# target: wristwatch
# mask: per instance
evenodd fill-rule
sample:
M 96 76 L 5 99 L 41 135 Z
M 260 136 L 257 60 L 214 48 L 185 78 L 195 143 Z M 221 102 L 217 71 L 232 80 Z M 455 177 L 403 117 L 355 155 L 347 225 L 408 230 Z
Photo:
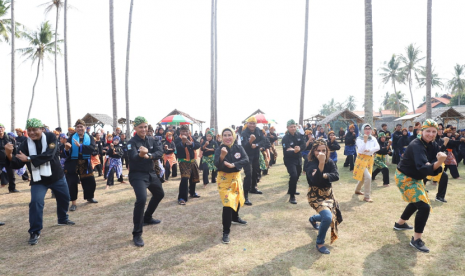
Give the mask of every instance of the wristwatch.
M 30 162 L 31 160 L 29 156 L 27 156 L 27 161 Z
M 152 158 L 152 154 L 151 153 L 147 153 L 147 155 L 148 155 L 151 160 Z

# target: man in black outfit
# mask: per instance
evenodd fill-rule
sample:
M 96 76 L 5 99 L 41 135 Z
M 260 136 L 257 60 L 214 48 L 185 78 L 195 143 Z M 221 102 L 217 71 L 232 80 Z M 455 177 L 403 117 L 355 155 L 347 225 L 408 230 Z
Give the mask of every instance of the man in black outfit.
M 287 125 L 288 133 L 283 137 L 282 142 L 284 161 L 284 163 L 290 176 L 289 183 L 288 193 L 290 196 L 289 202 L 292 204 L 297 204 L 295 196 L 301 194 L 296 191 L 297 183 L 302 172 L 302 158 L 301 151 L 306 148 L 306 144 L 304 136 L 297 132 L 296 125 L 294 120 L 288 120 Z
M 44 199 L 48 189 L 52 190 L 56 198 L 57 207 L 58 225 L 72 225 L 76 224 L 68 219 L 68 209 L 70 198 L 68 187 L 59 159 L 57 141 L 56 137 L 52 132 L 43 133 L 43 125 L 41 121 L 36 119 L 29 119 L 27 122 L 27 128 L 29 136 L 28 140 L 22 143 L 18 150 L 17 154 L 13 156 L 14 145 L 10 144 L 6 145 L 5 150 L 8 161 L 13 169 L 19 169 L 26 165 L 31 174 L 31 200 L 29 207 L 30 238 L 28 242 L 31 246 L 38 243 L 43 225 L 43 219 Z
M 0 123 L 0 165 L 1 183 L 1 187 L 5 187 L 8 183 L 8 187 L 9 193 L 14 193 L 19 192 L 16 188 L 14 171 L 11 167 L 7 162 L 5 152 L 5 146 L 11 143 L 13 145 L 14 145 L 14 141 L 5 133 L 5 129 L 4 125 Z M 1 170 L 5 167 L 6 173 Z
M 260 169 L 259 158 L 259 154 L 261 154 L 261 148 L 263 148 L 265 143 L 262 131 L 256 126 L 257 121 L 254 115 L 247 120 L 247 128 L 242 131 L 241 136 L 241 144 L 247 154 L 249 158 L 249 164 L 244 167 L 245 178 L 244 181 L 244 190 L 245 202 L 244 204 L 248 205 L 252 205 L 248 198 L 248 193 L 261 194 L 263 193 L 257 189 L 257 185 L 258 177 Z
M 147 120 L 140 116 L 135 118 L 134 123 L 136 134 L 128 143 L 128 154 L 131 165 L 131 168 L 128 175 L 130 183 L 134 190 L 136 196 L 136 200 L 134 208 L 133 221 L 134 225 L 133 234 L 133 241 L 136 246 L 143 247 L 144 243 L 142 238 L 143 226 L 158 224 L 162 221 L 151 218 L 164 195 L 162 185 L 154 169 L 154 160 L 161 158 L 163 153 L 161 147 L 156 146 L 153 137 L 147 136 L 148 127 Z M 147 189 L 153 194 L 144 215 L 144 210 L 147 198 Z
M 393 149 L 392 162 L 394 164 L 398 164 L 400 161 L 399 149 L 398 142 L 399 140 L 402 136 L 402 131 L 401 129 L 402 125 L 398 123 L 392 137 L 392 145 Z

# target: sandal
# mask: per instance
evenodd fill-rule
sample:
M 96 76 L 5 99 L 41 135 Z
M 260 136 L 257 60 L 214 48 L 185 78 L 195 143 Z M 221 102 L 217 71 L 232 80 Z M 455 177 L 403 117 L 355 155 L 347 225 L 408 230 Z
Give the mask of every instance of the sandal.
M 319 248 L 317 244 L 316 247 L 316 248 L 320 253 L 325 254 L 330 254 L 330 251 L 324 246 L 323 246 Z
M 355 191 L 355 194 L 358 195 L 364 195 L 364 193 L 363 192 Z
M 309 221 L 313 227 L 314 229 L 319 230 L 319 226 L 313 219 L 313 217 L 311 217 L 310 216 Z
M 363 200 L 366 202 L 372 203 L 374 201 L 370 198 L 364 198 Z
M 181 205 L 186 205 L 186 202 L 182 199 L 178 201 L 178 204 Z

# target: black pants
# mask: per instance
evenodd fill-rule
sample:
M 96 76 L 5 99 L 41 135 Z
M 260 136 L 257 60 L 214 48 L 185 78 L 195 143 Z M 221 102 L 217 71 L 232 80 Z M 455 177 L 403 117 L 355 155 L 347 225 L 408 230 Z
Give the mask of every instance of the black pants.
M 244 172 L 245 174 L 244 183 L 243 187 L 245 191 L 252 191 L 257 189 L 257 183 L 260 170 L 259 158 L 258 156 L 256 157 L 249 158 L 249 162 L 248 164 L 244 166 Z
M 164 196 L 164 192 L 161 183 L 158 178 L 155 174 L 141 173 L 136 172 L 129 174 L 129 179 L 130 183 L 134 190 L 136 197 L 136 201 L 134 206 L 133 221 L 134 225 L 133 234 L 135 236 L 141 236 L 143 232 L 143 227 L 144 221 L 147 222 L 151 221 L 152 216 L 160 202 Z M 147 198 L 147 189 L 152 193 L 152 197 L 150 201 L 144 214 L 145 207 Z
M 14 191 L 16 188 L 15 180 L 15 175 L 14 170 L 10 167 L 12 166 L 5 166 L 6 171 L 7 173 L 0 171 L 1 175 L 1 185 L 5 185 L 8 184 L 8 190 L 10 191 Z
M 177 176 L 177 164 L 175 164 L 172 166 L 172 170 L 171 172 L 171 167 L 169 162 L 167 161 L 165 165 L 165 179 L 168 180 L 170 176 L 175 177 Z
M 291 194 L 289 195 L 294 196 L 296 192 L 297 184 L 297 183 L 302 172 L 302 165 L 300 164 L 290 163 L 285 163 L 286 167 L 290 177 L 289 181 L 288 194 Z
M 209 182 L 208 178 L 209 176 L 209 169 L 207 164 L 204 164 L 203 169 L 203 179 L 204 185 L 208 184 Z M 214 170 L 212 172 L 212 183 L 216 183 L 217 172 L 218 171 Z
M 223 233 L 228 234 L 230 233 L 230 228 L 233 220 L 234 221 L 238 221 L 239 216 L 238 214 L 240 206 L 240 203 L 237 208 L 237 211 L 234 211 L 234 209 L 230 207 L 223 207 L 222 219 L 223 227 Z
M 129 159 L 127 154 L 126 151 L 122 157 L 121 156 L 122 165 L 125 165 L 127 170 L 129 167 Z
M 272 151 L 270 149 L 270 158 L 269 165 L 270 167 L 275 164 L 276 164 L 274 157 L 275 159 L 275 157 Z
M 423 233 L 426 224 L 429 216 L 430 210 L 430 205 L 422 201 L 418 201 L 420 202 L 413 203 L 409 203 L 406 207 L 401 217 L 402 220 L 409 220 L 412 215 L 418 210 L 418 211 L 415 217 L 415 222 L 414 229 L 415 233 Z
M 386 168 L 381 169 L 377 168 L 373 171 L 372 176 L 372 180 L 374 180 L 378 173 L 379 174 L 381 172 L 383 176 L 383 184 L 386 185 L 390 183 L 389 176 L 389 170 L 390 169 Z
M 183 199 L 186 203 L 188 200 L 188 194 L 190 194 L 192 196 L 196 194 L 195 190 L 196 188 L 196 184 L 197 183 L 193 182 L 192 176 L 191 178 L 181 178 L 181 180 L 179 188 L 178 201 L 181 199 Z
M 73 201 L 77 200 L 78 196 L 78 183 L 80 182 L 82 186 L 83 190 L 84 198 L 86 200 L 94 198 L 94 193 L 96 188 L 96 184 L 95 179 L 93 176 L 82 178 L 80 178 L 78 174 L 73 173 L 73 174 L 68 173 L 65 175 L 68 184 L 71 201 Z
M 457 167 L 457 165 L 445 165 L 445 170 L 443 171 L 447 171 L 449 168 L 451 176 L 455 179 L 459 177 L 460 177 Z
M 443 173 L 440 179 L 438 186 L 438 191 L 436 197 L 439 198 L 445 198 L 446 193 L 448 184 L 448 175 L 445 173 Z
M 99 176 L 102 176 L 102 164 L 99 164 L 94 167 L 94 172 L 95 170 L 97 171 Z
M 392 159 L 392 163 L 394 164 L 398 164 L 400 162 L 399 149 L 393 149 Z
M 458 166 L 463 159 L 463 163 L 465 166 L 465 152 L 459 152 L 456 159 L 457 165 Z
M 350 166 L 349 167 L 351 171 L 354 170 L 354 164 L 356 156 L 357 155 L 347 155 L 346 158 L 344 165 L 344 167 Z
M 114 180 L 115 170 L 116 169 L 112 168 L 109 173 L 107 180 L 107 185 L 109 186 L 113 186 L 114 184 Z M 120 183 L 123 182 L 123 176 L 121 173 L 121 175 L 118 179 L 118 180 Z
M 22 176 L 22 179 L 25 181 L 29 180 L 29 177 L 27 169 Z

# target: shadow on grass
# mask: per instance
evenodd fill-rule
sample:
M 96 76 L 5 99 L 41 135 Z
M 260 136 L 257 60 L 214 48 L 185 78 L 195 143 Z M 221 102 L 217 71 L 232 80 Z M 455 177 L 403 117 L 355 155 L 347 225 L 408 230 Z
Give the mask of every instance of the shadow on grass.
M 410 237 L 401 231 L 395 231 L 399 243 L 395 244 L 389 244 L 385 245 L 376 251 L 368 255 L 364 262 L 364 266 L 363 275 L 367 276 L 378 275 L 414 275 L 414 272 L 410 269 L 414 268 L 417 262 L 417 254 L 423 254 L 416 251 L 409 245 Z

